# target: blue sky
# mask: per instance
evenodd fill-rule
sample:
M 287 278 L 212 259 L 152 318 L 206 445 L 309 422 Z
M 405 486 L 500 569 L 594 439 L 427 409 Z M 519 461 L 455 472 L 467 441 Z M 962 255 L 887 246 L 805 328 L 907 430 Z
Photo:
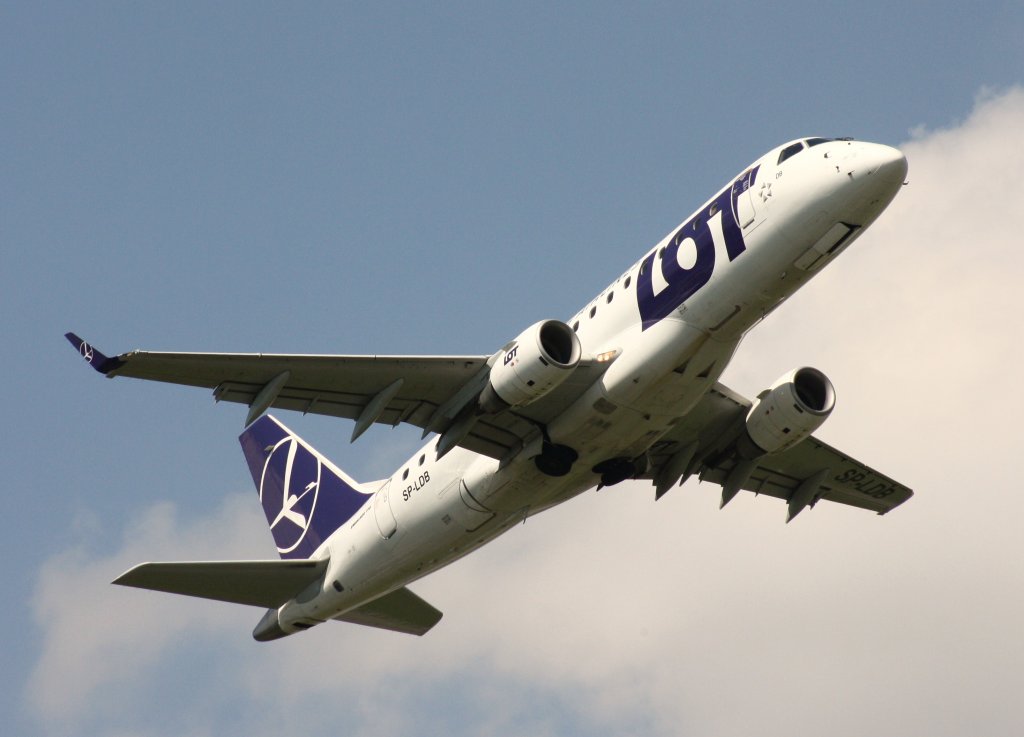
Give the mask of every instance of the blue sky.
M 773 3 L 764 5 L 600 4 L 299 4 L 14 3 L 0 10 L 2 300 L 7 531 L 3 538 L 3 710 L 14 733 L 177 735 L 310 729 L 382 734 L 381 726 L 441 734 L 797 733 L 820 734 L 823 727 L 908 734 L 1006 731 L 1019 722 L 1021 585 L 1013 472 L 1020 307 L 1014 299 L 1023 268 L 1013 224 L 1024 203 L 1019 183 L 1024 7 L 1019 2 L 860 4 Z M 268 557 L 274 553 L 236 442 L 245 412 L 188 389 L 100 378 L 83 367 L 61 335 L 74 329 L 110 353 L 136 348 L 225 351 L 489 354 L 536 319 L 568 317 L 751 160 L 782 141 L 806 135 L 847 135 L 905 147 L 912 183 L 871 233 L 747 340 L 726 379 L 751 395 L 795 365 L 820 365 L 836 382 L 841 404 L 822 435 L 918 489 L 914 501 L 886 520 L 819 510 L 786 527 L 781 504 L 751 498 L 719 515 L 715 490 L 692 485 L 651 507 L 649 490 L 587 496 L 540 517 L 417 589 L 446 613 L 445 626 L 421 641 L 339 625 L 264 647 L 248 638 L 258 611 L 115 590 L 106 583 L 136 561 L 165 558 Z M 374 430 L 350 447 L 348 423 L 319 418 L 283 418 L 359 479 L 382 478 L 414 447 L 418 432 Z

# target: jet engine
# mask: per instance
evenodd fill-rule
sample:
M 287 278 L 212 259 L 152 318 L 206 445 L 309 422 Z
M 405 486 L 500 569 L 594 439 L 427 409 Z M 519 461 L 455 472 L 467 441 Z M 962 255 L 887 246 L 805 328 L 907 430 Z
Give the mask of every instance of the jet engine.
M 746 420 L 746 432 L 739 442 L 740 455 L 750 459 L 788 449 L 808 437 L 823 424 L 833 410 L 835 402 L 835 393 L 832 383 L 822 372 L 813 368 L 805 367 L 791 371 L 782 377 L 768 390 L 761 394 L 748 413 Z
M 504 347 L 490 371 L 489 383 L 480 396 L 480 405 L 485 411 L 494 413 L 508 408 L 525 406 L 549 392 L 563 382 L 569 376 L 579 363 L 582 353 L 580 342 L 575 332 L 566 323 L 556 320 L 544 320 L 533 325 Z

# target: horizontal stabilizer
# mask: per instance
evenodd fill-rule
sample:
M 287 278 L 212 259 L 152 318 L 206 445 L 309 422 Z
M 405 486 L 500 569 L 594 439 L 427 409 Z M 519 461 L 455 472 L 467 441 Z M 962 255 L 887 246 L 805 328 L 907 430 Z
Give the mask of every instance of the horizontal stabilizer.
M 329 561 L 315 560 L 226 561 L 144 563 L 136 566 L 114 580 L 115 584 L 266 608 L 276 608 L 293 598 L 323 574 Z
M 441 612 L 419 597 L 407 588 L 403 587 L 395 591 L 358 608 L 335 617 L 336 620 L 415 635 L 423 635 L 433 627 L 443 616 Z

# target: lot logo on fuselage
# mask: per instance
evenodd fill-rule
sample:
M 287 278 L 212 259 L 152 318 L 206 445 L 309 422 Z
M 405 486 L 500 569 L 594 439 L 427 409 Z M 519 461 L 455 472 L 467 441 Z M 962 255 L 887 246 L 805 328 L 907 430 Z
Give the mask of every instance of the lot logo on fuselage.
M 652 252 L 643 260 L 637 280 L 637 298 L 643 330 L 648 329 L 673 312 L 710 280 L 716 265 L 716 245 L 723 245 L 730 263 L 747 249 L 737 215 L 739 198 L 749 196 L 748 191 L 755 181 L 758 167 L 754 167 L 743 174 L 730 187 L 725 189 L 707 206 L 677 230 L 664 246 Z M 660 279 L 655 284 L 655 269 L 659 270 Z M 682 251 L 683 263 L 679 260 Z

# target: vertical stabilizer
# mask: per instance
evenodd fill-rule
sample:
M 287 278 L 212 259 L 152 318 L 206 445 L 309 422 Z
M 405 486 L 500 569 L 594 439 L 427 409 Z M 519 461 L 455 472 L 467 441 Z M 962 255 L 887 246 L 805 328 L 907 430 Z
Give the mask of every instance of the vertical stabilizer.
M 239 438 L 279 553 L 284 559 L 309 558 L 325 540 L 360 509 L 371 495 L 319 453 L 272 416 L 265 415 L 250 425 Z

